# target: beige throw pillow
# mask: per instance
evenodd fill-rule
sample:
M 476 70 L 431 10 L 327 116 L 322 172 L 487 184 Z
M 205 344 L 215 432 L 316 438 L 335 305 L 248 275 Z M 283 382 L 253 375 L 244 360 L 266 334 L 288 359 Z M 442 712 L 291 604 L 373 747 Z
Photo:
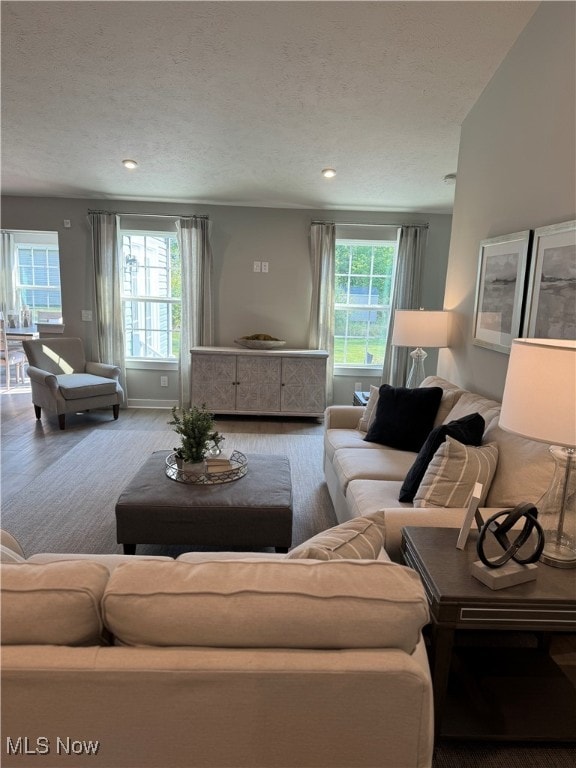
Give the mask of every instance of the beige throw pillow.
M 495 443 L 474 447 L 465 445 L 447 435 L 445 442 L 440 446 L 431 461 L 414 498 L 414 507 L 466 507 L 470 499 L 476 482 L 481 483 L 483 487 L 480 507 L 484 504 L 495 472 L 498 458 L 498 449 Z
M 363 517 L 355 518 L 339 525 L 323 531 L 290 551 L 286 557 L 290 559 L 309 559 L 324 560 L 347 559 L 377 559 L 384 543 L 384 527 L 385 517 L 384 512 L 377 512 Z
M 371 384 L 369 398 L 363 414 L 358 423 L 358 429 L 361 431 L 367 432 L 371 426 L 376 414 L 376 408 L 379 397 L 379 388 Z

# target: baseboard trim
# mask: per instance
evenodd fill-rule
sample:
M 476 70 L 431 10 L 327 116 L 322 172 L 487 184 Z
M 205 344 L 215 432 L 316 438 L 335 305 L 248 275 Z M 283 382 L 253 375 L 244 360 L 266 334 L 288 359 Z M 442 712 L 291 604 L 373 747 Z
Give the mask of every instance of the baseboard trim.
M 127 408 L 153 408 L 170 409 L 175 406 L 178 407 L 178 401 L 172 400 L 163 400 L 141 399 L 131 399 L 129 398 L 127 402 Z

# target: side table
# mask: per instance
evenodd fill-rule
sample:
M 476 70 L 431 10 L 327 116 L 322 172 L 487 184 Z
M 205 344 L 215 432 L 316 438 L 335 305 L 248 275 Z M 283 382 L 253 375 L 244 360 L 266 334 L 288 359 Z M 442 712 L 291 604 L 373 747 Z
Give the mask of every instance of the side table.
M 517 740 L 576 741 L 576 679 L 570 680 L 550 657 L 548 645 L 533 641 L 543 636 L 548 640 L 556 633 L 576 632 L 576 570 L 558 569 L 539 563 L 537 580 L 499 590 L 492 590 L 470 575 L 470 564 L 477 559 L 476 546 L 477 532 L 471 532 L 465 551 L 456 549 L 459 528 L 405 527 L 402 531 L 402 550 L 405 563 L 420 574 L 429 602 L 431 615 L 430 656 L 433 682 L 436 734 L 446 737 Z M 478 632 L 476 645 L 470 644 L 470 629 Z M 515 648 L 510 645 L 511 632 L 517 633 Z

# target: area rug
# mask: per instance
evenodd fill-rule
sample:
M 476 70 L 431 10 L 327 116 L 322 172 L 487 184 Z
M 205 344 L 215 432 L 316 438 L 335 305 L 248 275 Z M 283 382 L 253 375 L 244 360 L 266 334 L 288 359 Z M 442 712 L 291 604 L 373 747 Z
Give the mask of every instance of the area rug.
M 115 504 L 121 492 L 154 450 L 172 450 L 175 437 L 165 432 L 128 430 L 124 431 L 99 430 L 92 433 L 13 497 L 5 500 L 2 509 L 2 527 L 17 537 L 28 556 L 40 552 L 114 553 L 122 551 L 116 540 Z M 322 468 L 322 436 L 316 435 L 233 434 L 227 435 L 226 447 L 248 453 L 279 454 L 288 456 L 291 467 L 293 491 L 293 545 L 297 545 L 316 533 L 337 523 L 324 479 Z M 159 553 L 158 548 L 146 547 L 137 550 L 146 553 Z M 194 549 L 188 546 L 180 551 Z

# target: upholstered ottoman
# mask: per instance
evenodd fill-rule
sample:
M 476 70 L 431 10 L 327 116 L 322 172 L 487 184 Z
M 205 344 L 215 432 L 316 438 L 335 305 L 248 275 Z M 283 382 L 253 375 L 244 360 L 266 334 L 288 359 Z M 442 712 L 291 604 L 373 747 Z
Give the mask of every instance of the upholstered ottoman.
M 292 533 L 292 492 L 289 460 L 286 456 L 247 454 L 248 471 L 241 479 L 217 485 L 200 485 L 178 482 L 167 477 L 165 473 L 165 460 L 171 451 L 157 451 L 151 455 L 119 497 L 116 505 L 117 541 L 123 544 L 125 554 L 135 554 L 137 544 L 185 544 L 206 546 L 257 549 L 274 546 L 277 552 L 286 552 L 291 545 Z

